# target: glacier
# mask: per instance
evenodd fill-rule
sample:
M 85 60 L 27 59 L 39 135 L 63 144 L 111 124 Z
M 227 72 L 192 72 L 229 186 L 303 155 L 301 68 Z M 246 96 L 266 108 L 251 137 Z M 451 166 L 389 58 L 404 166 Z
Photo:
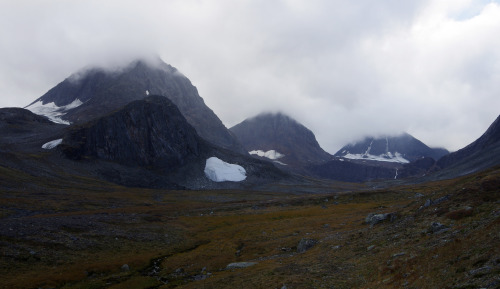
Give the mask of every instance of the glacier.
M 204 171 L 206 177 L 215 182 L 223 182 L 225 181 L 238 182 L 242 181 L 246 179 L 246 170 L 242 166 L 235 164 L 231 164 L 223 161 L 216 157 L 211 157 L 206 160 L 206 165 Z

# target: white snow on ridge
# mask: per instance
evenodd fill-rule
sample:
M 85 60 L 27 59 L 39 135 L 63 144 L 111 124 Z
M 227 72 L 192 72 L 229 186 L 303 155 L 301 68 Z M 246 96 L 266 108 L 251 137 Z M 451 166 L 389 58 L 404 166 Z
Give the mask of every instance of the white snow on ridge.
M 387 152 L 389 153 L 379 155 L 363 154 L 354 154 L 348 153 L 342 157 L 349 159 L 362 160 L 368 160 L 386 162 L 408 163 L 410 162 L 404 158 L 400 153 L 396 152 L 394 155 L 390 152 Z
M 44 149 L 48 149 L 48 150 L 52 149 L 56 147 L 60 144 L 61 144 L 63 139 L 56 139 L 58 140 L 54 140 L 46 143 L 42 145 L 43 150 Z
M 270 150 L 265 152 L 261 150 L 254 150 L 249 152 L 250 155 L 257 155 L 261 157 L 265 157 L 269 159 L 274 160 L 284 157 L 285 155 L 278 152 L 274 150 Z
M 68 110 L 75 108 L 83 104 L 79 99 L 75 99 L 72 103 L 64 106 L 57 106 L 54 102 L 43 104 L 41 100 L 25 108 L 36 114 L 45 116 L 49 118 L 52 122 L 69 125 L 71 123 L 60 118 L 65 115 Z
M 222 182 L 227 181 L 238 182 L 242 181 L 246 179 L 246 172 L 244 168 L 238 165 L 234 164 L 230 164 L 225 162 L 221 160 L 216 157 L 212 157 L 206 160 L 206 165 L 204 171 L 206 177 L 215 182 Z

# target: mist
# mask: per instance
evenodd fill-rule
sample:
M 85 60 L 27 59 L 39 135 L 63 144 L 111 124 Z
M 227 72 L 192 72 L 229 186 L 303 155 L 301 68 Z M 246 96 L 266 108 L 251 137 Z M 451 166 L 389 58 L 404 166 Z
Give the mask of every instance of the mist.
M 0 2 L 0 35 L 3 40 L 0 50 L 0 107 L 26 106 L 61 81 L 82 69 L 96 66 L 117 69 L 135 59 L 157 55 L 189 78 L 207 104 L 228 127 L 264 111 L 281 111 L 296 119 L 314 132 L 321 146 L 332 154 L 344 145 L 367 136 L 408 132 L 430 146 L 458 150 L 478 138 L 500 113 L 500 37 L 500 4 L 496 1 L 358 1 L 228 1 L 181 0 L 177 1 L 30 1 L 8 0 Z

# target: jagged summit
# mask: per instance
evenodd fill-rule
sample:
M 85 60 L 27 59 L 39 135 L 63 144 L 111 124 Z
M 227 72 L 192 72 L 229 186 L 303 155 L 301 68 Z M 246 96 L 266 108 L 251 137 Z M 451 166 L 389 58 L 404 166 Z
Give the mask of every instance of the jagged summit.
M 132 101 L 142 99 L 150 95 L 159 95 L 167 97 L 176 105 L 187 120 L 196 130 L 201 137 L 221 147 L 237 150 L 241 148 L 238 143 L 211 109 L 207 107 L 190 80 L 175 68 L 165 63 L 160 58 L 143 60 L 136 60 L 121 67 L 112 69 L 98 68 L 87 68 L 73 74 L 26 107 L 28 109 L 38 114 L 44 115 L 56 122 L 67 124 L 74 123 L 83 123 L 107 114 L 120 108 Z
M 340 149 L 334 156 L 354 160 L 372 161 L 402 163 L 408 163 L 424 157 L 431 157 L 436 160 L 444 155 L 449 154 L 447 150 L 439 148 L 431 148 L 409 134 L 407 133 L 403 133 L 395 136 L 367 137 L 361 141 L 351 144 L 349 144 Z
M 304 126 L 292 118 L 282 113 L 263 113 L 251 118 L 247 119 L 234 127 L 230 128 L 249 153 L 270 159 L 282 165 L 297 166 L 302 166 L 307 164 L 324 162 L 332 157 L 320 147 L 313 133 Z

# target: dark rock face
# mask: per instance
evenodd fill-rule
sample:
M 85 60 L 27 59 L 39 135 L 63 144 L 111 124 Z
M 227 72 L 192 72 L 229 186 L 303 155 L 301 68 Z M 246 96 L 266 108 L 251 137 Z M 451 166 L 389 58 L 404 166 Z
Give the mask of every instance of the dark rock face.
M 475 141 L 464 148 L 445 156 L 438 160 L 437 165 L 441 168 L 455 168 L 455 171 L 448 170 L 451 176 L 469 173 L 500 164 L 500 115 L 490 126 L 484 134 Z
M 389 159 L 391 155 L 401 154 L 401 156 L 410 162 L 417 160 L 423 157 L 430 157 L 436 160 L 444 155 L 449 154 L 447 150 L 440 148 L 431 148 L 412 136 L 406 133 L 396 136 L 389 136 L 376 138 L 372 137 L 366 137 L 363 141 L 347 145 L 340 149 L 334 156 L 338 157 L 342 157 L 348 154 L 361 154 L 359 155 L 368 154 L 378 156 L 382 156 Z
M 54 102 L 57 106 L 65 106 L 78 99 L 84 104 L 68 110 L 62 119 L 78 124 L 87 122 L 102 116 L 122 107 L 132 101 L 145 98 L 149 95 L 161 95 L 170 99 L 179 109 L 187 120 L 196 130 L 201 137 L 221 147 L 237 150 L 241 148 L 238 143 L 211 109 L 207 107 L 190 81 L 175 68 L 165 63 L 158 58 L 156 63 L 152 63 L 138 60 L 117 71 L 107 71 L 95 68 L 80 72 L 71 76 L 60 83 L 34 102 L 42 101 L 43 104 Z
M 186 121 L 175 105 L 163 96 L 153 96 L 139 101 L 135 101 L 129 104 L 121 110 L 87 124 L 71 129 L 70 133 L 65 137 L 61 148 L 68 157 L 75 159 L 90 157 L 117 162 L 129 166 L 152 166 L 169 171 L 183 164 L 189 159 L 194 158 L 200 154 L 200 147 L 205 144 L 198 136 L 195 131 Z
M 262 114 L 246 120 L 230 129 L 243 145 L 247 151 L 258 150 L 266 151 L 273 150 L 285 155 L 280 161 L 290 166 L 301 166 L 316 163 L 321 163 L 328 160 L 332 157 L 320 147 L 313 133 L 308 129 L 293 119 L 281 113 L 273 114 L 269 113 L 267 114 Z

